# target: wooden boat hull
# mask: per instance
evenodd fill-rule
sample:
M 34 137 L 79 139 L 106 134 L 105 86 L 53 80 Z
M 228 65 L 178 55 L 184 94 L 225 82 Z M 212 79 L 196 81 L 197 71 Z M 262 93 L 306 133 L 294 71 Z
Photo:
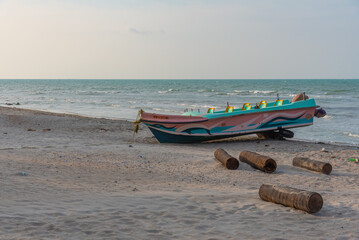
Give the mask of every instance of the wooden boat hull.
M 235 111 L 231 113 L 220 112 L 215 114 L 203 114 L 198 116 L 168 115 L 142 112 L 141 121 L 146 124 L 160 143 L 184 143 L 199 142 L 237 136 L 262 132 L 280 129 L 285 129 L 308 126 L 313 124 L 313 118 L 317 107 L 313 98 L 308 100 L 295 103 L 290 103 L 285 106 L 268 107 L 264 109 L 242 110 Z

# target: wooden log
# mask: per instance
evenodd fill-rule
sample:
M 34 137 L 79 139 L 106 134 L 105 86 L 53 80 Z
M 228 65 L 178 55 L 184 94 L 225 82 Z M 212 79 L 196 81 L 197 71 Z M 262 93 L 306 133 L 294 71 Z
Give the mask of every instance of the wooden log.
M 214 152 L 214 154 L 215 158 L 220 161 L 220 162 L 224 164 L 224 166 L 228 169 L 234 170 L 238 168 L 239 166 L 239 162 L 237 159 L 230 155 L 224 150 L 220 148 Z
M 276 169 L 277 165 L 275 161 L 272 158 L 258 154 L 253 152 L 247 151 L 242 151 L 239 156 L 239 160 L 248 164 L 255 168 L 267 173 L 273 173 Z
M 313 213 L 318 212 L 322 208 L 323 204 L 323 200 L 320 194 L 316 193 L 289 187 L 272 185 L 268 184 L 262 184 L 259 190 L 259 195 L 262 200 L 268 201 L 290 207 L 300 209 L 309 213 Z
M 332 169 L 332 168 L 331 164 L 319 161 L 313 160 L 308 159 L 310 158 L 296 157 L 295 157 L 292 162 L 293 166 L 299 167 L 314 171 L 323 173 L 328 175 L 331 173 Z

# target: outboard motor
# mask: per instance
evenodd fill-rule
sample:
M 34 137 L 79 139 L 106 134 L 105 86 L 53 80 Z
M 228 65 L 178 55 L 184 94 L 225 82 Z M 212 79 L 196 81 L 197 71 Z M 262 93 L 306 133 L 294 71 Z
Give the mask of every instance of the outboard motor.
M 317 108 L 314 115 L 319 118 L 326 116 L 326 111 L 322 108 Z

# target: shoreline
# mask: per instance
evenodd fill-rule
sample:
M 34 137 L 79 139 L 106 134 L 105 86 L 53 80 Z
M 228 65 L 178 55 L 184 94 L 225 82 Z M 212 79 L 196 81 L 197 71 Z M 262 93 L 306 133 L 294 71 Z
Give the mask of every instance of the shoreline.
M 134 120 L 123 118 L 117 118 L 99 117 L 89 115 L 85 115 L 73 113 L 65 112 L 57 112 L 48 110 L 30 109 L 12 106 L 1 106 L 0 104 L 0 111 L 2 108 L 7 109 L 12 109 L 22 111 L 27 111 L 35 113 L 33 114 L 40 113 L 46 115 L 51 115 L 76 117 L 88 118 L 99 119 L 115 120 L 126 121 L 130 122 L 135 120 L 134 118 Z
M 39 113 L 41 114 L 48 115 L 66 117 L 64 116 L 75 117 L 90 119 L 102 119 L 106 120 L 123 121 L 132 123 L 135 119 L 118 118 L 100 117 L 72 113 L 60 112 L 54 112 L 45 110 L 29 109 L 19 107 L 7 106 L 0 106 L 0 112 L 2 108 L 7 109 L 11 109 L 21 111 L 26 111 L 31 112 L 35 114 Z M 288 141 L 294 141 L 301 142 L 318 144 L 333 145 L 339 146 L 356 147 L 358 146 L 358 144 L 352 143 L 343 142 L 327 141 L 321 141 L 306 139 L 301 139 L 293 137 L 295 138 L 291 139 L 285 139 Z M 251 135 L 244 135 L 244 137 L 247 136 L 253 136 L 253 134 Z
M 301 236 L 306 239 L 316 239 L 318 234 L 332 238 L 358 238 L 359 188 L 357 181 L 359 174 L 359 165 L 347 160 L 351 157 L 358 156 L 359 151 L 350 146 L 342 146 L 295 141 L 261 140 L 250 135 L 213 142 L 189 144 L 159 144 L 142 124 L 133 144 L 128 141 L 132 138 L 133 128 L 131 121 L 113 120 L 6 107 L 0 107 L 0 178 L 2 203 L 0 207 L 0 238 L 5 239 L 165 239 L 238 239 L 238 237 L 249 239 L 292 239 Z M 262 183 L 285 185 L 320 193 L 324 201 L 323 207 L 318 213 L 308 214 L 302 211 L 263 201 L 258 197 L 258 190 Z M 277 170 L 271 174 L 263 173 L 241 162 L 238 170 L 228 170 L 214 158 L 213 152 L 220 147 L 236 158 L 242 150 L 246 150 L 272 157 L 277 163 Z M 292 159 L 297 156 L 328 162 L 334 167 L 331 175 L 312 172 L 292 166 Z M 326 152 L 320 151 L 324 147 Z

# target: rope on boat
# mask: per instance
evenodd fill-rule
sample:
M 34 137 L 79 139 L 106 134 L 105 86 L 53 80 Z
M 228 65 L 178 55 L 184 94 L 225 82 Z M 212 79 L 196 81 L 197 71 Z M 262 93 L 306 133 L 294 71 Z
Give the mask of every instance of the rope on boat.
M 140 122 L 141 124 L 141 116 L 143 112 L 143 111 L 144 110 L 140 109 L 137 116 L 135 121 L 133 122 L 134 128 L 134 130 L 132 138 L 132 143 L 134 143 L 135 138 L 135 134 L 138 133 L 139 127 Z

